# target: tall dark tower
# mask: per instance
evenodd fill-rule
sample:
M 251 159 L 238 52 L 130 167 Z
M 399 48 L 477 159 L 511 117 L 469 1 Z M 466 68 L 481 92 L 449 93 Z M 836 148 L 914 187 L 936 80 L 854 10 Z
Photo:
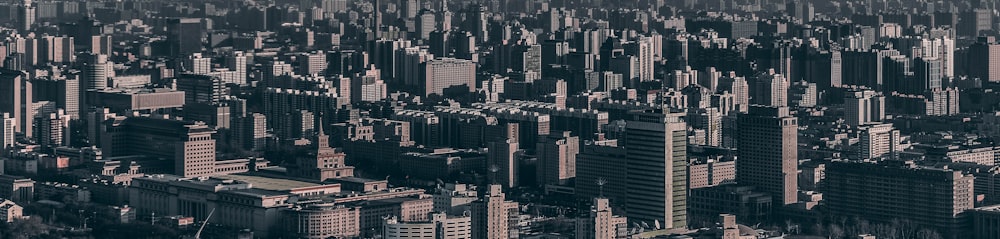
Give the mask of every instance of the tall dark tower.
M 375 37 L 374 37 L 376 40 L 381 38 L 381 31 L 382 19 L 380 1 L 378 0 L 372 0 L 374 1 L 373 6 L 373 18 L 372 25 L 373 23 L 372 30 L 374 31 Z

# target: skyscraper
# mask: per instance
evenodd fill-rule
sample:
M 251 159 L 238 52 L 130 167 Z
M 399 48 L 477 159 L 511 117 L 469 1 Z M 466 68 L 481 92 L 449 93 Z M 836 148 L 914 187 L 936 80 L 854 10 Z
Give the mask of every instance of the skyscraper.
M 626 187 L 627 193 L 625 207 L 629 221 L 649 224 L 660 223 L 663 228 L 687 228 L 686 189 L 687 141 L 686 132 L 687 125 L 682 118 L 685 114 L 650 111 L 635 111 L 630 113 L 631 118 L 626 124 L 625 134 L 626 162 L 627 166 Z
M 515 239 L 519 237 L 517 225 L 518 209 L 518 203 L 506 200 L 501 185 L 491 184 L 483 197 L 472 203 L 472 239 Z
M 232 82 L 227 82 L 225 83 L 246 84 L 247 72 L 247 58 L 243 51 L 234 51 L 232 54 L 226 57 L 226 65 L 229 70 L 233 71 L 236 76 L 232 78 Z
M 10 113 L 4 112 L 0 112 L 1 117 L 0 118 L 0 149 L 5 149 L 14 146 L 16 142 L 16 120 Z
M 798 122 L 797 118 L 789 115 L 789 109 L 785 107 L 752 106 L 748 114 L 739 116 L 737 120 L 738 136 L 737 148 L 739 153 L 739 158 L 736 163 L 736 180 L 739 184 L 755 186 L 763 192 L 771 194 L 777 205 L 785 205 L 797 202 L 797 175 L 798 153 L 797 138 Z
M 108 78 L 114 76 L 113 63 L 108 61 L 108 56 L 101 54 L 83 54 L 80 60 L 82 67 L 81 75 L 79 83 L 80 97 L 80 105 L 82 110 L 89 110 L 89 103 L 87 100 L 87 91 L 98 90 L 102 90 L 108 88 Z
M 652 38 L 650 37 L 641 37 L 633 41 L 623 45 L 626 54 L 631 55 L 636 57 L 638 65 L 638 70 L 637 75 L 640 82 L 654 81 L 654 54 Z
M 509 188 L 517 187 L 519 184 L 518 180 L 519 176 L 517 152 L 519 144 L 515 138 L 509 138 L 503 141 L 487 142 L 488 147 L 487 166 L 492 178 L 493 183 Z
M 32 109 L 33 97 L 33 92 L 32 83 L 27 80 L 27 76 L 24 72 L 5 69 L 0 69 L 0 112 L 9 113 L 15 120 L 15 127 L 16 131 L 24 134 L 29 138 L 33 136 L 32 122 L 33 124 L 34 114 Z
M 167 20 L 167 27 L 168 31 L 167 40 L 169 44 L 171 56 L 181 56 L 201 52 L 202 44 L 202 39 L 203 29 L 201 19 L 195 18 L 176 18 Z
M 972 63 L 965 65 L 968 67 L 967 72 L 970 77 L 979 78 L 985 81 L 994 82 L 1000 82 L 1000 44 L 998 44 L 990 38 L 984 37 L 980 37 L 978 42 L 969 47 L 968 62 Z
M 773 68 L 769 72 L 758 74 L 754 83 L 749 86 L 753 87 L 749 90 L 753 95 L 752 99 L 755 101 L 751 103 L 762 105 L 779 107 L 788 106 L 788 90 L 790 86 L 789 78 L 788 80 L 785 75 L 775 73 Z

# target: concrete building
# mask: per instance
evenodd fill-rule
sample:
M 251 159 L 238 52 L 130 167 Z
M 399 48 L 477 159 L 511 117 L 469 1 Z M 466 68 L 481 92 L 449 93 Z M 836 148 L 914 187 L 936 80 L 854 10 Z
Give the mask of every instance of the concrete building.
M 34 119 L 32 108 L 33 96 L 32 82 L 28 81 L 28 77 L 24 72 L 5 69 L 0 69 L 0 112 L 9 113 L 11 117 L 15 119 L 14 126 L 17 132 L 24 134 L 29 138 L 33 136 L 32 122 Z
M 503 141 L 487 142 L 487 161 L 486 166 L 489 171 L 492 182 L 503 186 L 507 188 L 513 188 L 519 185 L 520 170 L 518 161 L 519 157 L 518 148 L 519 144 L 516 138 L 509 138 Z
M 207 75 L 191 74 L 182 74 L 176 78 L 176 90 L 185 92 L 185 104 L 196 103 L 211 104 L 218 103 L 226 93 L 224 83 L 221 78 Z
M 505 195 L 501 190 L 502 186 L 498 184 L 490 184 L 487 193 L 479 200 L 472 203 L 472 239 L 515 239 L 519 237 L 518 223 L 519 207 L 517 202 L 509 201 L 505 200 Z
M 688 208 L 689 217 L 693 227 L 703 227 L 713 225 L 717 216 L 723 213 L 736 215 L 742 222 L 755 224 L 770 221 L 773 210 L 774 201 L 770 195 L 763 192 L 757 191 L 755 187 L 735 184 L 724 184 L 715 186 L 692 189 L 690 192 Z
M 111 89 L 90 91 L 88 96 L 90 99 L 88 103 L 90 107 L 107 108 L 114 112 L 122 113 L 130 110 L 144 112 L 162 109 L 179 108 L 184 106 L 186 93 L 182 91 L 177 91 L 165 88 L 156 88 L 154 89 Z
M 846 93 L 844 101 L 845 123 L 853 127 L 858 127 L 869 124 L 878 123 L 885 119 L 886 99 L 882 94 L 872 90 L 857 90 Z
M 421 94 L 425 96 L 433 94 L 444 95 L 446 90 L 456 90 L 454 93 L 464 93 L 457 90 L 459 89 L 448 89 L 454 87 L 464 87 L 465 92 L 475 92 L 476 88 L 476 64 L 470 60 L 457 59 L 453 58 L 437 58 L 439 59 L 430 60 L 422 64 L 420 74 L 420 84 Z
M 23 208 L 14 202 L 10 200 L 0 199 L 0 222 L 9 223 L 14 222 L 14 221 L 23 217 Z
M 768 73 L 761 73 L 757 75 L 751 84 L 749 84 L 750 88 L 749 92 L 753 95 L 752 99 L 754 104 L 772 106 L 777 107 L 788 106 L 788 91 L 791 84 L 790 80 L 781 74 L 774 73 L 774 69 L 770 69 Z
M 762 192 L 771 194 L 777 205 L 785 205 L 797 202 L 797 194 L 798 134 L 798 119 L 790 115 L 787 107 L 752 106 L 748 114 L 739 116 L 737 120 L 739 158 L 736 162 L 736 181 L 742 185 L 754 186 Z
M 393 218 L 398 222 L 425 222 L 430 220 L 429 216 L 433 210 L 433 199 L 428 195 L 419 195 L 415 197 L 404 197 L 375 200 L 371 200 L 358 203 L 359 211 L 359 229 L 363 236 L 373 236 L 387 225 L 383 224 L 388 216 Z
M 101 139 L 102 151 L 108 156 L 145 155 L 166 160 L 172 161 L 174 166 L 174 174 L 185 177 L 194 177 L 211 175 L 215 173 L 216 142 L 212 135 L 217 132 L 203 123 L 188 123 L 179 120 L 149 117 L 132 117 L 123 119 L 112 119 L 104 122 Z
M 965 211 L 974 208 L 975 193 L 973 189 L 974 177 L 954 170 L 916 166 L 913 162 L 887 161 L 874 163 L 868 162 L 852 162 L 836 161 L 827 164 L 823 202 L 832 216 L 850 217 L 859 216 L 870 221 L 887 223 L 893 220 L 908 220 L 917 226 L 933 229 L 946 238 L 969 238 Z
M 1000 205 L 994 205 L 992 206 L 988 206 L 976 208 L 968 211 L 972 221 L 972 232 L 969 238 L 978 239 L 987 239 L 1000 237 Z
M 856 159 L 867 159 L 894 158 L 901 149 L 900 146 L 900 131 L 893 128 L 892 124 L 878 124 L 876 125 L 869 125 L 860 127 Z
M 424 238 L 445 239 L 472 239 L 472 234 L 471 217 L 467 216 L 450 216 L 445 213 L 432 213 L 429 220 L 421 222 L 403 222 L 394 217 L 387 218 L 384 223 L 384 227 L 382 232 L 383 238 L 390 239 Z
M 16 119 L 12 117 L 12 113 L 3 112 L 0 118 L 0 148 L 5 149 L 9 147 L 13 147 L 16 143 L 16 131 L 17 133 L 16 124 Z
M 686 124 L 682 118 L 685 114 L 651 111 L 634 111 L 630 113 L 631 119 L 626 122 L 624 146 L 626 150 L 626 200 L 625 204 L 626 214 L 631 222 L 644 223 L 660 222 L 663 228 L 687 228 L 686 204 L 687 194 L 686 177 L 687 153 Z
M 620 216 L 614 215 L 608 199 L 604 198 L 594 198 L 588 217 L 581 217 L 577 219 L 575 231 L 576 230 L 576 239 L 608 239 L 625 238 L 628 233 L 628 227 L 627 218 Z
M 1000 45 L 993 39 L 989 37 L 980 37 L 978 42 L 969 47 L 968 62 L 974 62 L 977 64 L 967 64 L 967 72 L 970 77 L 983 79 L 983 81 L 996 82 L 1000 82 Z
M 563 185 L 567 184 L 569 180 L 576 177 L 576 159 L 579 152 L 579 137 L 571 136 L 569 131 L 565 131 L 560 134 L 551 134 L 544 138 L 538 143 L 536 148 L 537 164 L 536 181 L 540 186 L 549 185 Z
M 615 205 L 624 205 L 626 198 L 626 179 L 622 173 L 627 173 L 626 169 L 625 154 L 625 148 L 617 146 L 618 140 L 606 140 L 602 134 L 599 138 L 592 141 L 586 141 L 581 144 L 581 151 L 577 157 L 577 174 L 575 186 L 575 191 L 577 198 L 582 199 L 599 197 L 608 198 L 611 203 Z
M 202 40 L 204 33 L 202 19 L 194 18 L 174 18 L 167 20 L 167 41 L 170 47 L 169 52 L 174 56 L 182 56 L 194 53 L 198 53 L 202 52 Z
M 16 203 L 24 204 L 34 202 L 34 186 L 35 182 L 31 179 L 18 176 L 8 175 L 0 175 L 0 198 L 8 199 Z

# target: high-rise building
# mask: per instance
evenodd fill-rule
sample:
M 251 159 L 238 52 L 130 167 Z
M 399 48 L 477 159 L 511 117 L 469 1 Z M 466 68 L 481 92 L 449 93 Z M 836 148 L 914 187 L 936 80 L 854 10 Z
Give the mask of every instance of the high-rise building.
M 226 65 L 228 69 L 234 72 L 235 76 L 231 82 L 224 82 L 227 83 L 233 83 L 242 85 L 247 83 L 246 81 L 248 72 L 247 71 L 247 57 L 244 52 L 240 51 L 234 51 L 231 55 L 226 56 Z
M 627 235 L 628 226 L 626 217 L 618 216 L 614 215 L 608 198 L 594 198 L 588 217 L 582 217 L 577 219 L 576 226 L 576 239 L 611 239 L 622 238 Z
M 212 65 L 211 58 L 207 58 L 203 57 L 201 53 L 192 53 L 185 62 L 185 68 L 182 72 L 188 72 L 194 74 L 208 74 L 212 72 Z
M 536 182 L 543 187 L 546 185 L 566 185 L 568 181 L 576 176 L 576 159 L 579 152 L 579 136 L 571 136 L 569 131 L 564 131 L 563 133 L 551 134 L 541 139 L 536 145 L 537 165 Z
M 350 96 L 352 102 L 377 102 L 387 98 L 388 90 L 386 84 L 381 78 L 380 69 L 370 68 L 363 73 L 351 78 L 349 97 Z
M 635 111 L 630 113 L 631 119 L 626 122 L 625 130 L 626 168 L 626 198 L 625 207 L 628 218 L 632 222 L 652 224 L 658 222 L 665 228 L 687 228 L 686 190 L 687 140 L 686 133 L 687 125 L 683 120 L 684 114 L 652 111 Z
M 917 58 L 913 60 L 913 72 L 916 80 L 915 84 L 906 84 L 915 89 L 905 92 L 916 94 L 936 89 L 940 89 L 943 87 L 942 80 L 944 78 L 943 71 L 943 66 L 942 61 L 938 58 L 933 57 L 929 58 Z
M 764 73 L 758 74 L 753 84 L 750 84 L 751 88 L 750 91 L 753 95 L 752 99 L 754 104 L 778 107 L 788 106 L 788 90 L 791 84 L 789 80 L 783 75 L 775 73 L 772 68 L 768 73 Z
M 420 87 L 424 96 L 434 94 L 441 95 L 445 95 L 447 89 L 455 87 L 465 87 L 464 92 L 474 92 L 476 89 L 476 63 L 469 60 L 465 60 L 452 58 L 440 58 L 428 61 L 423 64 L 423 69 L 420 73 L 421 79 Z M 457 89 L 453 89 L 458 93 Z
M 762 192 L 771 194 L 776 206 L 791 204 L 797 202 L 797 181 L 798 147 L 797 143 L 798 119 L 790 115 L 788 107 L 752 106 L 748 114 L 739 116 L 737 120 L 738 137 L 737 146 L 739 157 L 736 163 L 736 181 L 743 185 L 755 186 Z
M 27 80 L 27 76 L 24 72 L 5 69 L 0 69 L 0 112 L 9 113 L 16 121 L 15 125 L 16 131 L 25 134 L 27 138 L 32 138 L 33 132 L 32 125 L 34 118 L 34 113 L 32 109 L 33 99 L 33 92 L 32 83 Z
M 636 57 L 638 68 L 637 76 L 640 82 L 654 81 L 654 55 L 653 42 L 651 37 L 642 37 L 622 45 L 626 54 L 631 55 Z
M 326 71 L 327 62 L 326 61 L 326 54 L 320 52 L 318 53 L 305 53 L 301 55 L 299 60 L 300 64 L 301 74 L 305 75 L 309 75 L 318 74 Z
M 416 33 L 416 39 L 423 40 L 430 40 L 430 33 L 436 30 L 436 16 L 434 11 L 427 9 L 422 9 L 416 17 L 414 33 Z
M 174 174 L 183 177 L 194 177 L 211 175 L 215 173 L 216 153 L 216 141 L 212 136 L 217 132 L 203 123 L 188 123 L 179 120 L 149 117 L 131 117 L 123 120 L 119 119 L 111 119 L 102 126 L 101 148 L 105 156 L 148 155 L 146 156 L 172 161 L 174 168 Z
M 975 198 L 974 185 L 974 176 L 948 169 L 923 167 L 915 165 L 912 161 L 887 161 L 876 162 L 838 161 L 826 163 L 823 202 L 831 216 L 848 217 L 857 217 L 879 223 L 890 223 L 897 220 L 910 222 L 917 228 L 927 228 L 935 231 L 944 238 L 972 238 L 968 234 L 966 212 L 974 207 Z
M 82 54 L 80 60 L 82 67 L 79 83 L 79 88 L 80 92 L 79 97 L 81 110 L 87 110 L 90 106 L 88 99 L 89 96 L 88 91 L 98 91 L 108 88 L 108 79 L 114 76 L 113 62 L 108 61 L 108 55 L 100 54 Z
M 18 24 L 16 25 L 18 30 L 23 33 L 27 34 L 35 23 L 36 19 L 36 7 L 29 3 L 32 1 L 28 0 L 30 1 L 25 1 L 24 5 L 18 7 Z
M 221 78 L 215 76 L 194 74 L 182 74 L 176 78 L 176 90 L 185 92 L 185 104 L 191 104 L 195 103 L 210 104 L 218 103 L 225 95 L 225 86 Z
M 517 226 L 519 211 L 518 203 L 506 200 L 505 196 L 501 189 L 503 186 L 496 184 L 490 184 L 487 193 L 480 199 L 472 203 L 472 239 L 515 239 L 519 237 L 519 230 Z
M 194 18 L 175 18 L 167 20 L 167 31 L 168 29 L 167 41 L 170 47 L 169 52 L 174 56 L 181 56 L 196 53 L 200 53 L 202 50 L 202 42 L 203 28 L 202 19 Z
M 38 115 L 34 120 L 36 141 L 43 149 L 48 150 L 61 146 L 67 146 L 71 138 L 69 136 L 70 131 L 69 129 L 70 117 L 64 113 L 63 109 L 59 109 L 57 113 L 50 113 L 46 115 Z
M 65 63 L 73 62 L 75 52 L 74 38 L 65 36 L 45 36 L 41 38 L 39 50 L 41 51 L 40 58 L 41 56 L 40 62 Z
M 516 138 L 509 138 L 503 141 L 487 142 L 488 147 L 487 166 L 490 172 L 493 183 L 509 188 L 517 187 L 519 184 L 519 175 L 518 150 L 519 144 Z
M 870 90 L 857 90 L 846 93 L 844 101 L 845 123 L 850 126 L 854 127 L 858 127 L 869 124 L 881 122 L 885 117 L 885 107 L 886 98 L 880 93 Z
M 0 117 L 0 149 L 5 149 L 9 147 L 13 147 L 16 142 L 16 120 L 11 113 L 2 112 L 2 117 Z
M 900 131 L 893 128 L 892 124 L 878 124 L 874 125 L 869 125 L 860 127 L 859 138 L 857 153 L 857 159 L 869 159 L 894 158 L 900 143 Z
M 970 77 L 979 78 L 985 81 L 994 82 L 1000 82 L 1000 44 L 998 44 L 990 38 L 984 37 L 980 37 L 979 41 L 969 47 L 968 62 L 966 65 L 968 67 L 967 72 Z

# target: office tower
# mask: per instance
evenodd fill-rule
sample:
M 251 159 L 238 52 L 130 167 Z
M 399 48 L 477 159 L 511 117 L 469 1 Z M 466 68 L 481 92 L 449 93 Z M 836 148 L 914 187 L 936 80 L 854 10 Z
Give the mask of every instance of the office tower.
M 4 69 L 0 69 L 0 112 L 10 113 L 11 117 L 15 118 L 15 125 L 16 131 L 25 134 L 27 138 L 32 138 L 33 132 L 32 126 L 34 115 L 32 108 L 33 100 L 33 92 L 32 83 L 27 80 L 27 76 L 24 72 Z
M 304 53 L 301 55 L 299 60 L 301 72 L 300 73 L 304 75 L 312 75 L 322 73 L 326 71 L 327 62 L 326 59 L 326 55 L 322 52 L 315 52 L 311 53 Z
M 812 22 L 815 13 L 815 9 L 812 3 L 804 2 L 796 2 L 792 1 L 794 2 L 789 2 L 786 6 L 786 11 L 793 17 L 800 20 L 804 23 Z
M 966 211 L 973 208 L 975 203 L 974 176 L 950 169 L 932 168 L 915 165 L 912 161 L 893 161 L 888 160 L 879 162 L 835 161 L 826 164 L 823 201 L 831 216 L 844 217 L 856 217 L 878 223 L 889 223 L 893 220 L 908 221 L 916 228 L 928 228 L 947 238 L 968 238 Z
M 0 149 L 5 149 L 9 147 L 13 147 L 16 142 L 16 120 L 11 113 L 5 112 L 0 112 L 3 115 L 0 118 Z
M 941 60 L 937 58 L 932 57 L 930 58 L 917 58 L 913 60 L 913 71 L 916 82 L 909 84 L 904 84 L 916 88 L 906 92 L 911 92 L 917 94 L 936 89 L 940 89 L 943 87 L 942 82 L 943 76 L 942 65 L 943 65 Z
M 332 14 L 349 10 L 348 5 L 349 0 L 322 0 L 320 6 L 323 10 L 325 14 L 330 15 Z
M 175 79 L 176 89 L 185 92 L 185 104 L 201 103 L 204 104 L 214 104 L 219 102 L 225 95 L 225 86 L 220 77 L 207 75 L 189 74 L 182 74 Z
M 196 53 L 200 53 L 202 50 L 202 40 L 203 30 L 202 19 L 194 18 L 175 18 L 167 20 L 167 28 L 168 32 L 167 39 L 170 48 L 169 51 L 172 56 L 181 56 Z
M 683 120 L 684 113 L 673 113 L 650 111 L 645 112 L 635 111 L 629 113 L 631 118 L 625 125 L 626 171 L 626 195 L 625 210 L 631 222 L 652 224 L 658 222 L 665 228 L 687 228 L 686 203 L 686 169 L 687 161 L 686 146 L 686 124 Z
M 929 91 L 924 94 L 925 100 L 923 104 L 922 110 L 925 110 L 925 115 L 954 115 L 959 113 L 960 91 L 955 86 L 950 88 L 936 89 Z
M 631 55 L 636 57 L 638 68 L 637 76 L 640 82 L 654 81 L 654 71 L 653 67 L 654 63 L 654 54 L 652 37 L 641 37 L 633 41 L 623 44 L 625 54 Z
M 577 219 L 576 226 L 576 239 L 612 239 L 621 238 L 627 235 L 628 226 L 626 217 L 613 215 L 609 200 L 606 198 L 594 198 L 592 204 L 588 217 L 582 217 Z
M 516 138 L 509 138 L 502 141 L 487 142 L 488 148 L 487 166 L 492 182 L 499 185 L 509 188 L 513 188 L 519 185 L 519 175 L 518 150 L 519 144 Z
M 549 135 L 541 139 L 536 145 L 537 164 L 536 181 L 542 188 L 545 185 L 566 185 L 568 181 L 576 176 L 576 159 L 579 152 L 579 137 L 570 135 L 570 131 L 563 132 Z
M 900 131 L 893 128 L 892 124 L 876 124 L 861 127 L 858 135 L 859 139 L 856 159 L 876 159 L 887 158 L 891 159 L 896 156 L 897 150 L 896 150 L 900 143 Z
M 68 145 L 70 137 L 68 137 L 70 132 L 69 127 L 70 119 L 68 115 L 67 116 L 61 108 L 57 113 L 51 113 L 44 115 L 38 115 L 35 119 L 34 117 L 36 142 L 46 150 L 50 150 L 60 146 L 64 146 Z
M 491 184 L 483 197 L 472 203 L 472 239 L 515 239 L 519 237 L 519 230 L 517 226 L 519 211 L 519 207 L 517 202 L 507 201 L 502 190 L 502 186 L 497 184 Z
M 1000 82 L 1000 44 L 998 44 L 994 41 L 986 41 L 990 38 L 981 37 L 979 41 L 969 47 L 968 62 L 969 62 L 967 71 L 969 76 L 975 78 L 979 78 L 985 81 L 994 82 Z
M 798 118 L 789 115 L 789 109 L 785 107 L 752 106 L 748 114 L 739 116 L 737 120 L 738 137 L 737 141 L 739 156 L 736 166 L 737 175 L 736 180 L 739 184 L 752 186 L 756 186 L 760 191 L 771 194 L 775 202 L 775 206 L 791 204 L 797 202 L 797 179 L 798 149 L 797 142 Z
M 885 107 L 886 98 L 880 93 L 870 90 L 859 90 L 847 92 L 844 101 L 845 123 L 850 126 L 857 127 L 873 123 L 881 122 L 885 117 Z
M 445 95 L 447 89 L 456 93 L 464 93 L 457 90 L 463 90 L 462 88 L 449 89 L 455 87 L 464 87 L 465 92 L 474 92 L 476 89 L 476 63 L 469 60 L 465 60 L 452 58 L 439 58 L 423 63 L 423 70 L 418 74 L 422 77 L 420 86 L 422 91 L 422 95 L 426 96 L 432 94 Z
M 227 83 L 231 83 L 238 84 L 242 85 L 247 84 L 247 57 L 244 52 L 240 51 L 235 51 L 226 57 L 226 67 L 230 70 L 234 72 L 235 76 L 231 82 L 224 82 Z
M 194 177 L 211 175 L 215 173 L 216 150 L 216 141 L 212 136 L 217 132 L 201 122 L 189 123 L 179 120 L 148 117 L 132 117 L 122 120 L 111 119 L 102 126 L 101 149 L 106 156 L 146 155 L 150 157 L 173 161 L 174 174 L 183 177 Z
M 79 93 L 81 110 L 88 110 L 90 106 L 88 99 L 88 91 L 94 91 L 106 89 L 108 86 L 108 78 L 114 76 L 113 62 L 108 61 L 108 56 L 101 54 L 83 54 L 81 56 L 80 63 L 82 64 L 79 84 L 80 95 Z
M 758 74 L 754 81 L 750 86 L 752 87 L 749 92 L 752 93 L 753 104 L 780 107 L 788 106 L 788 91 L 790 84 L 789 80 L 783 75 L 779 74 L 775 74 L 772 68 L 769 73 L 764 73 Z
M 413 32 L 414 32 L 417 40 L 429 40 L 430 36 L 430 33 L 436 30 L 436 16 L 434 11 L 427 9 L 422 9 L 416 18 L 415 28 Z

